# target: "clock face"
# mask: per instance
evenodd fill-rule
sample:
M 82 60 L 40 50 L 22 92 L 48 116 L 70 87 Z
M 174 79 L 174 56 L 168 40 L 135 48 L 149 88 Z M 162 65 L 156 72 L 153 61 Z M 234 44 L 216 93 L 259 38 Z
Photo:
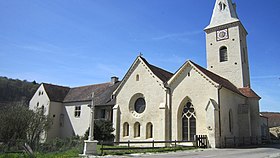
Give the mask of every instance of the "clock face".
M 217 41 L 224 40 L 224 39 L 228 39 L 229 38 L 228 35 L 228 29 L 225 29 L 217 31 Z

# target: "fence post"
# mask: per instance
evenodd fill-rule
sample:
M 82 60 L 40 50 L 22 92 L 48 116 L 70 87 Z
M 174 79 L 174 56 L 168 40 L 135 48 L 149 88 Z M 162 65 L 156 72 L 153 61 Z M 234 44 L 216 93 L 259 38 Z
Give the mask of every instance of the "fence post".
M 175 149 L 177 146 L 177 140 L 175 140 Z
M 226 149 L 227 147 L 227 141 L 226 143 L 227 139 L 228 138 L 224 137 L 225 147 Z
M 154 139 L 152 142 L 152 147 L 154 148 L 155 147 L 154 143 Z
M 103 156 L 104 153 L 103 148 L 104 147 L 103 140 L 101 140 L 101 155 Z
M 205 137 L 205 141 L 206 143 L 205 148 L 208 148 L 209 144 L 208 145 L 209 141 L 208 143 L 208 138 L 206 134 Z
M 195 135 L 195 145 L 197 149 L 198 147 L 198 135 Z
M 128 147 L 130 147 L 130 140 L 128 140 Z

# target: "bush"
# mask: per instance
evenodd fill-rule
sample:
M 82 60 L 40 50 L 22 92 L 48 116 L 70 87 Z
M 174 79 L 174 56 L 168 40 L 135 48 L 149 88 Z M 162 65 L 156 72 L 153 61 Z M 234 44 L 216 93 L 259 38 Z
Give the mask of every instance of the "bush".
M 40 144 L 40 145 L 37 151 L 45 153 L 54 152 L 63 152 L 71 149 L 76 148 L 82 149 L 83 141 L 83 140 L 76 137 L 72 137 L 72 138 L 61 139 L 57 138 L 51 141 Z
M 94 125 L 94 139 L 100 141 L 113 141 L 115 137 L 112 133 L 115 129 L 114 130 L 113 125 L 110 121 L 102 120 L 95 120 Z M 89 129 L 88 129 L 85 134 L 83 138 L 85 140 L 87 140 L 89 135 Z

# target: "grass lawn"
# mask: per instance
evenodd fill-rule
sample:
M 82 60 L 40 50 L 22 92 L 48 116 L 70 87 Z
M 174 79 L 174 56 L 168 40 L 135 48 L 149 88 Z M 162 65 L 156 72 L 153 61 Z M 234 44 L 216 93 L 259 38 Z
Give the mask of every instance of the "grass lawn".
M 104 151 L 104 155 L 122 155 L 136 153 L 149 153 L 168 152 L 172 152 L 184 150 L 189 150 L 196 149 L 193 147 L 177 147 L 175 148 L 167 148 L 149 149 L 144 149 L 138 150 L 140 149 L 134 150 L 120 150 Z M 81 154 L 83 149 L 84 148 L 80 147 L 78 148 L 73 148 L 73 149 L 62 152 L 44 153 L 35 153 L 35 157 L 38 158 L 62 158 L 75 157 L 79 157 L 79 154 Z M 11 154 L 2 153 L 1 155 L 0 153 L 0 158 L 28 158 L 30 157 L 26 154 L 20 153 L 9 153 Z M 99 144 L 97 147 L 97 151 L 99 155 L 101 155 L 101 151 L 100 150 L 101 146 Z M 112 146 L 105 146 L 103 147 L 108 147 L 112 148 Z M 116 146 L 116 148 L 121 148 L 123 147 Z

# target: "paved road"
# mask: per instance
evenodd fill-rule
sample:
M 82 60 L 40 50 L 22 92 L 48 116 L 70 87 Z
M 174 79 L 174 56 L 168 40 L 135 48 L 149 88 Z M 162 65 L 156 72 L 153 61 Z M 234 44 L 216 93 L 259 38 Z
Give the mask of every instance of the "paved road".
M 105 156 L 114 158 L 119 157 L 126 158 L 130 157 L 149 158 L 280 158 L 280 145 L 273 145 L 271 146 L 266 146 L 257 148 L 237 149 L 209 149 L 203 150 L 197 149 L 199 150 L 185 151 L 168 153 L 152 154 L 135 154 L 124 156 Z

